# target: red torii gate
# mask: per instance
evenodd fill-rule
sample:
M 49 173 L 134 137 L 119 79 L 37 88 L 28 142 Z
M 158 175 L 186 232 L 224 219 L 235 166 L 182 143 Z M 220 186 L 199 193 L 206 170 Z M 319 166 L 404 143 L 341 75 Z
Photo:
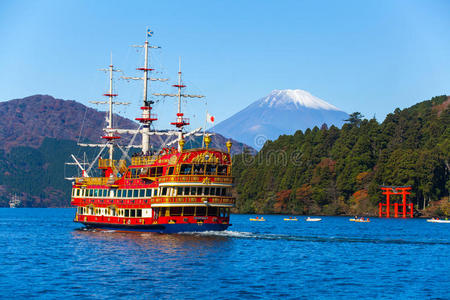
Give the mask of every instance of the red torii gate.
M 399 204 L 402 208 L 402 217 L 406 219 L 407 213 L 407 206 L 409 209 L 408 216 L 413 219 L 413 203 L 406 203 L 406 195 L 410 195 L 411 186 L 381 186 L 382 194 L 386 195 L 386 203 L 379 203 L 379 217 L 383 217 L 390 218 L 390 213 L 391 205 L 395 206 L 394 207 L 394 217 L 398 219 L 399 209 L 398 211 L 399 206 L 398 202 L 391 203 L 390 195 L 402 195 L 402 203 Z M 383 211 L 383 207 L 386 209 Z

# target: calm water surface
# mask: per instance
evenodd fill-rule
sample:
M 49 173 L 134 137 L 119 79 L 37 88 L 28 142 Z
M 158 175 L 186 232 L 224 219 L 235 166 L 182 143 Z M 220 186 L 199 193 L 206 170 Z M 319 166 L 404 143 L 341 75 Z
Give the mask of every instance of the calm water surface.
M 321 298 L 385 298 L 450 299 L 450 224 L 433 224 L 420 219 L 406 220 L 372 219 L 372 223 L 354 223 L 343 217 L 324 217 L 322 222 L 306 222 L 300 216 L 298 222 L 285 222 L 282 216 L 265 216 L 267 222 L 249 222 L 249 215 L 232 215 L 230 231 L 214 233 L 168 235 L 86 231 L 78 224 L 72 223 L 75 209 L 0 209 L 0 298 L 60 298 L 67 297 L 108 299 L 112 298 L 151 299 L 212 299 Z

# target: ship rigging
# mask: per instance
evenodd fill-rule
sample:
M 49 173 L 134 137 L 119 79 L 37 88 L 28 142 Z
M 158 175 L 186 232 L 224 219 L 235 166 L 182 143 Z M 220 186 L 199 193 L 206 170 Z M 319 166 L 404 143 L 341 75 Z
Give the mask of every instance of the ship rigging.
M 120 71 L 111 64 L 108 69 L 102 69 L 109 73 L 109 91 L 104 95 L 109 101 L 96 101 L 92 103 L 108 105 L 107 122 L 102 139 L 106 142 L 102 144 L 79 143 L 79 146 L 100 147 L 100 150 L 92 163 L 81 162 L 73 155 L 74 162 L 81 170 L 81 176 L 73 178 L 71 204 L 77 207 L 75 221 L 83 224 L 88 228 L 159 232 L 166 233 L 189 231 L 224 230 L 230 226 L 229 219 L 230 209 L 236 204 L 231 192 L 233 184 L 231 156 L 230 152 L 232 144 L 229 140 L 226 144 L 227 151 L 209 148 L 211 140 L 210 136 L 201 132 L 201 127 L 184 134 L 184 127 L 191 124 L 182 111 L 182 98 L 203 98 L 204 96 L 185 93 L 183 84 L 180 59 L 177 84 L 171 85 L 177 89 L 177 93 L 152 93 L 157 97 L 176 97 L 178 102 L 175 122 L 170 123 L 175 127 L 175 131 L 151 131 L 152 125 L 159 118 L 152 112 L 154 101 L 148 98 L 149 81 L 167 81 L 167 79 L 149 77 L 149 72 L 153 71 L 149 64 L 148 49 L 160 48 L 149 44 L 148 39 L 153 33 L 148 33 L 144 45 L 133 46 L 144 48 L 144 65 L 136 69 L 143 72 L 143 77 L 121 77 L 128 80 L 142 80 L 144 90 L 140 117 L 135 119 L 141 124 L 137 129 L 116 129 L 113 120 L 114 105 L 126 105 L 130 103 L 115 101 L 113 82 L 114 72 Z M 185 138 L 203 135 L 204 148 L 185 149 Z M 150 141 L 151 136 L 159 137 L 167 137 L 158 151 L 153 151 Z M 118 145 L 122 134 L 132 134 L 129 145 Z M 95 177 L 91 176 L 91 171 L 97 161 L 101 176 Z M 114 151 L 116 147 L 122 152 L 121 159 L 114 161 Z M 130 157 L 127 152 L 133 147 L 142 150 Z M 135 138 L 141 133 L 141 145 L 133 145 Z M 108 158 L 101 158 L 104 149 L 108 149 Z M 176 143 L 178 147 L 170 147 Z

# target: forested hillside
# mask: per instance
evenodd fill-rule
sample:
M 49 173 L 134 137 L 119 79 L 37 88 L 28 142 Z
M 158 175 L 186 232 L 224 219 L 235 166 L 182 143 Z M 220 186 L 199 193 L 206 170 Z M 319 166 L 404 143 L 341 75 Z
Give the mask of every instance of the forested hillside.
M 379 185 L 411 185 L 413 190 L 411 198 L 417 209 L 421 210 L 433 203 L 434 214 L 445 215 L 450 213 L 448 200 L 450 185 L 450 97 L 440 96 L 417 104 L 404 110 L 396 109 L 381 124 L 374 119 L 365 119 L 358 113 L 353 113 L 342 128 L 324 126 L 297 132 L 293 135 L 283 136 L 274 141 L 268 141 L 257 155 L 243 154 L 234 156 L 234 174 L 236 178 L 238 199 L 237 212 L 312 214 L 361 214 L 374 215 L 377 211 L 377 204 L 382 198 Z

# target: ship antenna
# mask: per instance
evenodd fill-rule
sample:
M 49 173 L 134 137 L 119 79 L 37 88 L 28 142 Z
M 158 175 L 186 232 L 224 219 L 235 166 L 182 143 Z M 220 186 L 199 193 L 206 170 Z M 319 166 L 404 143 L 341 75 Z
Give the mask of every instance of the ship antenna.
M 178 132 L 178 151 L 182 150 L 183 131 L 183 127 L 190 124 L 188 118 L 184 118 L 184 114 L 182 113 L 181 102 L 182 97 L 191 98 L 202 98 L 206 96 L 200 95 L 194 95 L 186 94 L 182 93 L 182 89 L 186 87 L 182 82 L 181 61 L 181 57 L 179 57 L 178 84 L 171 85 L 177 88 L 178 91 L 177 94 L 153 93 L 153 95 L 158 96 L 178 97 L 178 102 L 177 117 L 175 122 L 171 122 L 171 125 L 177 126 Z
M 142 71 L 143 71 L 143 77 L 129 77 L 121 76 L 125 79 L 139 80 L 143 80 L 144 84 L 143 98 L 142 115 L 140 118 L 136 118 L 142 125 L 142 151 L 145 155 L 149 151 L 150 141 L 149 137 L 150 135 L 150 129 L 152 122 L 157 120 L 157 115 L 151 113 L 152 108 L 151 105 L 155 103 L 148 99 L 149 81 L 166 81 L 169 79 L 155 78 L 149 78 L 149 72 L 155 70 L 149 67 L 148 53 L 148 49 L 158 49 L 162 47 L 157 46 L 149 45 L 148 38 L 154 34 L 148 27 L 146 31 L 146 39 L 144 45 L 134 45 L 131 47 L 144 48 L 144 66 L 136 69 Z
M 109 67 L 106 69 L 100 69 L 100 71 L 109 72 L 109 91 L 102 95 L 108 97 L 108 101 L 90 101 L 90 103 L 97 104 L 109 104 L 109 109 L 107 115 L 107 127 L 103 129 L 106 133 L 102 138 L 106 140 L 108 145 L 109 153 L 109 158 L 112 162 L 113 158 L 114 145 L 113 141 L 119 139 L 120 136 L 115 135 L 113 128 L 114 123 L 113 122 L 113 114 L 114 116 L 113 109 L 114 105 L 127 105 L 131 103 L 125 102 L 119 102 L 112 100 L 119 95 L 114 93 L 113 82 L 113 78 L 114 72 L 121 72 L 121 70 L 114 68 L 112 61 L 112 52 L 111 55 L 111 61 Z

